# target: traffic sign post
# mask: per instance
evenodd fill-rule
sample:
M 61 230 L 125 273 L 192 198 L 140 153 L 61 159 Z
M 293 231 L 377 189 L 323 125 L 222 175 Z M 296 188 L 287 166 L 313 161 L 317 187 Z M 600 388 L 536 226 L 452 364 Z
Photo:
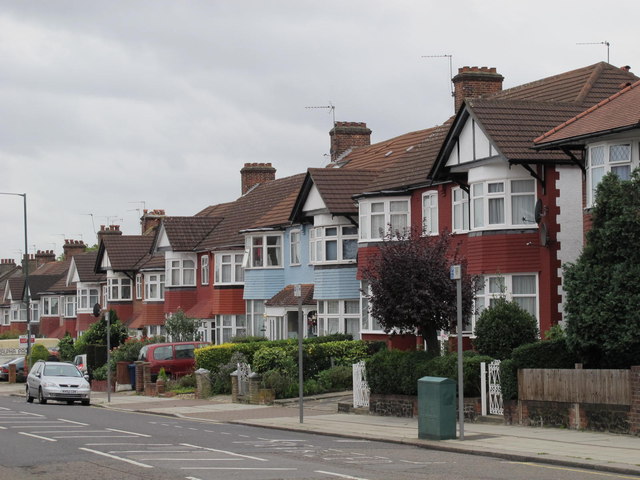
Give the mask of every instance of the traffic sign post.
M 457 293 L 457 351 L 458 373 L 458 407 L 460 440 L 464 440 L 464 390 L 463 373 L 462 316 L 462 308 L 461 265 L 452 265 L 450 268 L 450 279 L 456 281 Z

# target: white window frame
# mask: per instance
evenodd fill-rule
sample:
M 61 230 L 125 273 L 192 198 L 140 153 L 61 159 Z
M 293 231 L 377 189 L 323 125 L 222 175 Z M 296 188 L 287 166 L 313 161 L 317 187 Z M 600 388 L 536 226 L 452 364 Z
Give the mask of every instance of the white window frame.
M 318 300 L 317 319 L 317 331 L 319 336 L 327 335 L 335 333 L 349 333 L 353 335 L 354 339 L 359 339 L 361 332 L 361 302 L 358 297 L 357 299 Z M 356 307 L 354 311 L 353 307 Z
M 31 322 L 39 322 L 40 316 L 40 306 L 39 302 L 35 301 L 37 302 L 30 302 L 30 318 Z
M 371 287 L 368 281 L 363 280 L 361 283 L 360 308 L 361 314 L 361 333 L 379 333 L 383 332 L 383 329 L 378 320 L 378 319 L 371 314 L 371 308 L 368 297 L 371 295 Z
M 333 264 L 356 263 L 357 257 L 358 228 L 350 224 L 342 224 L 340 225 L 329 225 L 310 228 L 310 263 L 315 265 L 322 264 Z M 345 258 L 345 242 L 351 242 L 354 249 L 353 258 Z M 331 259 L 327 260 L 327 254 L 329 250 L 329 245 L 335 243 L 335 259 Z
M 437 191 L 427 191 L 422 194 L 422 231 L 423 235 L 437 235 L 439 232 L 438 207 L 438 200 L 439 196 Z
M 141 299 L 143 298 L 142 293 L 143 289 L 142 288 L 142 274 L 138 273 L 135 278 L 136 280 L 136 299 L 140 300 Z
M 19 303 L 12 303 L 10 308 L 11 310 L 11 322 L 26 322 L 27 318 L 26 304 L 21 302 Z
M 214 283 L 217 285 L 242 285 L 244 282 L 244 273 L 243 260 L 244 254 L 237 251 L 232 251 L 228 252 L 215 253 Z M 224 276 L 225 271 L 228 272 L 228 280 L 224 280 L 225 274 Z
M 266 308 L 263 300 L 246 300 L 246 308 L 247 324 L 252 336 L 266 336 Z
M 60 297 L 56 296 L 42 296 L 42 316 L 60 316 L 60 307 L 61 303 L 60 301 Z
M 196 287 L 196 260 L 193 258 L 182 258 L 172 257 L 166 260 L 167 266 L 166 270 L 168 273 L 168 277 L 169 282 L 167 285 L 172 287 L 191 286 Z
M 228 343 L 233 337 L 241 335 L 247 335 L 247 316 L 243 314 L 242 315 L 228 314 L 221 315 L 216 315 L 216 330 L 215 335 L 217 344 Z
M 469 232 L 469 194 L 464 189 L 457 187 L 452 189 L 452 231 L 456 233 Z
M 109 299 L 111 301 L 132 301 L 132 283 L 130 278 L 124 277 L 111 277 L 113 278 L 108 278 L 107 282 Z
M 91 311 L 96 303 L 99 303 L 99 288 L 86 287 L 78 288 L 77 295 L 79 301 L 77 307 L 77 311 Z M 92 296 L 92 291 L 94 293 Z
M 290 244 L 289 253 L 289 264 L 292 266 L 297 266 L 301 264 L 301 239 L 302 233 L 300 229 L 290 230 L 289 235 Z
M 531 227 L 535 226 L 535 221 L 533 212 L 536 198 L 536 180 L 529 177 L 517 178 L 490 180 L 470 184 L 471 194 L 471 230 L 482 230 Z M 530 197 L 528 210 L 514 220 L 513 216 L 515 211 L 514 203 L 517 198 Z M 523 192 L 514 192 L 515 182 L 526 182 L 532 185 L 532 190 Z M 501 204 L 501 208 L 495 208 L 496 204 Z M 497 216 L 492 217 L 493 212 L 497 212 Z
M 144 274 L 145 301 L 162 301 L 165 297 L 165 284 L 166 278 L 165 273 L 149 272 Z
M 209 265 L 209 258 L 208 254 L 206 254 L 201 256 L 200 263 L 200 268 L 201 266 L 200 273 L 201 273 L 200 278 L 201 285 L 208 285 L 209 283 L 210 272 Z
M 10 325 L 10 309 L 8 308 L 4 308 L 0 310 L 2 317 L 2 325 Z
M 533 299 L 534 312 L 527 308 L 524 308 L 539 319 L 539 279 L 537 273 L 514 273 L 512 274 L 487 274 L 482 277 L 483 287 L 476 293 L 475 302 L 475 311 L 470 326 L 468 323 L 464 333 L 471 333 L 475 328 L 475 324 L 483 309 L 491 305 L 492 301 L 503 296 L 509 301 L 514 300 L 523 306 L 527 299 L 529 300 Z M 513 279 L 533 279 L 534 292 L 514 292 L 514 285 L 518 283 Z
M 621 177 L 623 179 L 628 179 L 632 171 L 638 164 L 637 158 L 638 152 L 638 145 L 636 142 L 619 140 L 610 142 L 601 142 L 589 145 L 587 148 L 586 168 L 587 172 L 587 183 L 586 187 L 587 193 L 587 207 L 592 207 L 595 203 L 595 194 L 598 186 L 603 176 L 612 171 L 617 174 L 621 173 L 623 169 L 628 170 L 627 174 Z M 627 159 L 612 161 L 611 156 L 612 149 L 618 148 L 623 146 L 628 147 L 629 155 Z M 594 166 L 593 161 L 595 151 L 601 152 L 602 158 L 601 162 Z M 594 171 L 598 170 L 601 172 L 596 178 L 594 184 Z
M 378 241 L 383 239 L 386 235 L 390 233 L 394 235 L 399 232 L 402 235 L 410 231 L 411 227 L 411 198 L 402 196 L 404 197 L 393 197 L 363 200 L 359 201 L 359 214 L 360 222 L 359 235 L 360 241 Z M 406 210 L 394 210 L 403 203 L 406 205 Z M 399 225 L 396 219 L 403 217 L 405 225 Z M 376 218 L 377 232 L 372 232 L 374 225 L 373 218 Z
M 254 269 L 283 268 L 284 264 L 283 252 L 283 237 L 282 233 L 275 234 L 270 232 L 269 234 L 253 235 L 247 236 L 247 244 L 249 249 L 248 264 L 244 267 Z M 274 257 L 275 252 L 276 263 L 273 263 Z
M 76 317 L 77 307 L 77 297 L 74 295 L 68 295 L 64 297 L 64 318 L 72 318 Z

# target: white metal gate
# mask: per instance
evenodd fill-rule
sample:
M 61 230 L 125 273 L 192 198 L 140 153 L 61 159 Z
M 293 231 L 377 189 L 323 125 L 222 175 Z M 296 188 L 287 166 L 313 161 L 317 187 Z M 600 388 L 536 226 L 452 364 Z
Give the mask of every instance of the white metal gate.
M 245 363 L 237 363 L 238 383 L 238 395 L 243 396 L 249 394 L 249 383 L 248 379 L 252 372 L 249 364 Z
M 354 408 L 365 407 L 369 407 L 369 398 L 370 390 L 366 378 L 366 370 L 364 361 L 361 361 L 352 365 L 353 371 L 353 404 Z
M 489 414 L 503 415 L 503 401 L 500 382 L 500 360 L 495 360 L 490 363 L 488 368 L 489 384 Z

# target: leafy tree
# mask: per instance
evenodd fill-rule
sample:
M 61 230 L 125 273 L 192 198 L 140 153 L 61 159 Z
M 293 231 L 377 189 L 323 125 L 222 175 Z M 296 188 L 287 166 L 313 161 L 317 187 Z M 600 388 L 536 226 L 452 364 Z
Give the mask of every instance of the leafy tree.
M 585 248 L 575 263 L 565 266 L 564 288 L 566 292 L 565 310 L 567 317 L 567 344 L 587 366 L 598 368 L 614 368 L 640 364 L 640 268 L 640 174 L 636 169 L 629 180 L 623 181 L 613 174 L 606 175 L 599 185 L 596 194 L 595 205 L 592 210 L 592 228 L 587 234 Z
M 48 350 L 44 345 L 40 344 L 34 344 L 31 350 L 29 361 L 29 369 L 39 360 L 48 360 L 50 354 Z
M 454 330 L 457 316 L 457 292 L 456 281 L 450 279 L 450 266 L 460 264 L 462 268 L 462 294 L 463 318 L 472 313 L 473 298 L 477 289 L 477 280 L 466 273 L 466 262 L 451 242 L 453 236 L 446 232 L 438 236 L 423 236 L 419 230 L 414 230 L 405 235 L 396 234 L 387 236 L 379 248 L 379 255 L 373 258 L 371 264 L 363 269 L 363 278 L 370 284 L 371 292 L 364 292 L 370 303 L 371 315 L 379 321 L 385 332 L 417 333 L 426 340 L 428 352 L 438 352 L 439 346 L 437 335 L 438 330 Z
M 80 337 L 76 343 L 76 353 L 86 353 L 86 345 L 107 345 L 107 326 L 105 314 L 102 314 L 100 319 L 93 323 L 85 333 Z M 119 320 L 115 311 L 110 309 L 110 345 L 112 349 L 117 347 L 128 338 L 127 328 Z
M 74 340 L 67 331 L 64 336 L 59 342 L 58 345 L 60 357 L 61 361 L 70 361 L 74 359 L 75 353 Z
M 165 322 L 165 328 L 168 336 L 175 342 L 199 340 L 200 336 L 197 331 L 202 324 L 199 320 L 187 317 L 183 311 L 179 309 L 179 310 L 170 316 Z
M 509 358 L 514 348 L 536 341 L 538 336 L 537 319 L 519 306 L 516 302 L 507 300 L 503 295 L 493 301 L 492 305 L 483 310 L 476 324 L 474 333 L 476 338 L 473 343 L 479 353 L 503 360 Z

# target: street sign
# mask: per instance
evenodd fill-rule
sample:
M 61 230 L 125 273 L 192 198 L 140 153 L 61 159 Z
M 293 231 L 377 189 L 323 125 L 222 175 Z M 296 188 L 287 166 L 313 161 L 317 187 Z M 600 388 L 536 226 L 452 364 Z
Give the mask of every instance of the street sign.
M 301 297 L 301 284 L 295 284 L 294 287 L 294 297 Z
M 19 338 L 19 343 L 22 344 L 27 344 L 28 340 L 28 335 L 20 335 Z M 35 335 L 31 335 L 31 343 L 35 342 Z
M 452 265 L 450 268 L 450 279 L 453 280 L 457 280 L 461 279 L 461 266 L 459 265 Z

